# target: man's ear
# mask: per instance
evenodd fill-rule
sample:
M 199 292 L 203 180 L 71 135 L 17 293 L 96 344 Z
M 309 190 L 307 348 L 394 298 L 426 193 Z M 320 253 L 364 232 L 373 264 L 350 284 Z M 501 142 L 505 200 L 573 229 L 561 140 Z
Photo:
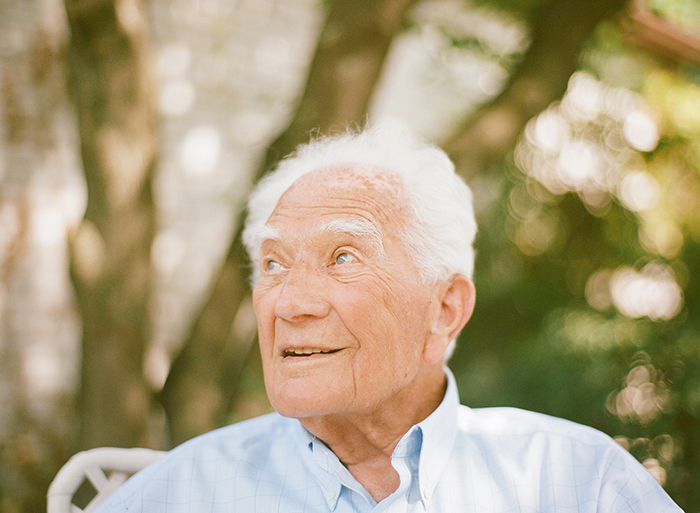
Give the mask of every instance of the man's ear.
M 430 364 L 437 363 L 442 359 L 446 349 L 451 341 L 456 337 L 472 315 L 475 306 L 476 292 L 473 282 L 464 275 L 456 274 L 439 289 L 437 314 L 430 331 L 424 350 L 424 360 Z

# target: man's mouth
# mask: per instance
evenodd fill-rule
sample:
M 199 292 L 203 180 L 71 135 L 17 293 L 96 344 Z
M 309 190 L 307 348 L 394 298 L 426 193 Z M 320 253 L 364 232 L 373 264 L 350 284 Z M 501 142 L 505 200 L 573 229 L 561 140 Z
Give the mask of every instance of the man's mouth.
M 340 351 L 340 349 L 324 350 L 316 348 L 288 348 L 283 351 L 283 357 L 306 357 L 318 354 L 332 354 Z

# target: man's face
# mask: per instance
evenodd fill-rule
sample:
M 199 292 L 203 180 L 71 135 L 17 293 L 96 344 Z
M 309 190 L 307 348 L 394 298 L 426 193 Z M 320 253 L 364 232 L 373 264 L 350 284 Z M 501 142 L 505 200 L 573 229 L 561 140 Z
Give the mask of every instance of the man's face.
M 360 170 L 340 169 L 310 173 L 301 178 L 283 195 L 266 224 L 268 230 L 262 246 L 260 265 L 261 277 L 253 292 L 266 387 L 271 404 L 282 415 L 300 418 L 331 414 L 348 415 L 371 413 L 410 388 L 427 365 L 423 358 L 423 348 L 434 320 L 435 286 L 424 284 L 397 234 L 408 214 L 401 192 L 402 186 L 396 176 Z

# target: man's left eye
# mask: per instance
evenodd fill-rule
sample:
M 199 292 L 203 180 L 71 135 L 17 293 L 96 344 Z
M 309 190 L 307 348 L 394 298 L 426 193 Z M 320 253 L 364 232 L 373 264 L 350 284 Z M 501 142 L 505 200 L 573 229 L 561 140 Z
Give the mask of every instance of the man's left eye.
M 345 252 L 338 254 L 335 260 L 336 264 L 340 265 L 352 262 L 356 260 L 354 256 L 349 253 Z

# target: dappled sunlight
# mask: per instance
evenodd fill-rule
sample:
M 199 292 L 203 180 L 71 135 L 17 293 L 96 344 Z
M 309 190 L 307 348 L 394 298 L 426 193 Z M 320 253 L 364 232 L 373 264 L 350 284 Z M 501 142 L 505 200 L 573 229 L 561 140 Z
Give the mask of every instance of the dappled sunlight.
M 654 366 L 648 364 L 637 366 L 630 370 L 625 381 L 625 387 L 621 390 L 612 394 L 608 402 L 608 409 L 622 419 L 634 420 L 643 423 L 648 423 L 656 419 L 665 410 L 670 398 L 670 394 L 664 381 L 658 376 L 658 372 Z
M 206 175 L 214 171 L 219 161 L 219 157 L 221 144 L 221 136 L 218 130 L 210 126 L 198 126 L 188 131 L 182 145 L 180 154 L 182 166 L 186 173 L 192 176 L 197 176 Z
M 192 59 L 190 47 L 186 44 L 172 43 L 161 48 L 157 58 L 157 68 L 161 83 L 159 93 L 158 104 L 160 112 L 168 116 L 176 117 L 185 115 L 193 107 L 196 97 L 196 90 L 191 80 L 187 77 Z
M 635 149 L 645 152 L 654 150 L 658 144 L 660 138 L 660 134 L 656 124 L 652 118 L 647 113 L 635 110 L 625 117 L 623 125 L 623 133 L 627 142 Z
M 643 352 L 638 352 L 632 367 L 625 379 L 621 389 L 610 394 L 607 401 L 607 410 L 624 420 L 647 424 L 657 419 L 669 407 L 672 396 L 665 379 L 661 372 L 652 364 L 649 355 Z M 666 446 L 665 449 L 667 457 L 670 449 Z
M 187 113 L 193 106 L 196 96 L 196 92 L 194 86 L 189 80 L 183 79 L 177 79 L 166 82 L 161 88 L 159 98 L 159 109 L 161 113 L 171 116 L 181 116 Z
M 31 232 L 34 242 L 41 246 L 52 246 L 61 243 L 65 237 L 66 225 L 61 211 L 54 207 L 39 207 L 31 213 Z
M 543 209 L 531 210 L 519 223 L 515 224 L 508 223 L 505 230 L 511 239 L 524 254 L 531 256 L 536 256 L 541 254 L 548 250 L 557 237 L 559 230 L 558 220 L 554 215 Z
M 292 48 L 288 40 L 281 37 L 269 37 L 260 42 L 256 47 L 254 53 L 254 60 L 257 71 L 261 76 L 269 76 L 274 78 L 279 70 L 288 66 L 292 57 Z
M 548 210 L 546 205 L 533 197 L 524 183 L 513 187 L 508 197 L 508 208 L 511 216 L 506 222 L 505 231 L 510 240 L 515 243 L 522 253 L 531 256 L 537 256 L 548 250 L 561 234 L 561 228 L 558 217 Z
M 672 122 L 674 130 L 687 137 L 697 136 L 700 132 L 700 86 L 694 83 L 681 82 L 671 73 L 665 70 L 656 70 L 650 74 L 646 84 L 647 93 L 651 98 L 657 108 L 662 109 Z
M 644 466 L 651 474 L 655 478 L 657 482 L 663 486 L 666 484 L 667 476 L 667 472 L 657 459 L 653 458 L 649 458 L 641 462 Z
M 151 260 L 156 270 L 166 277 L 170 277 L 180 265 L 185 257 L 186 249 L 186 243 L 183 237 L 173 229 L 167 229 L 160 232 L 155 236 L 151 250 Z
M 650 210 L 658 203 L 660 196 L 660 188 L 658 183 L 654 177 L 645 171 L 633 171 L 624 176 L 619 186 L 618 197 L 622 204 L 629 210 L 635 212 Z
M 682 248 L 684 241 L 684 236 L 682 231 L 676 222 L 670 220 L 660 219 L 652 219 L 647 221 L 640 227 L 639 234 L 640 241 L 645 248 L 650 251 L 658 254 L 668 259 L 672 259 L 678 256 Z
M 508 16 L 505 12 L 485 7 L 471 7 L 465 8 L 464 3 L 457 0 L 431 0 L 417 4 L 413 11 L 414 18 L 422 22 L 425 28 L 436 30 L 452 38 L 464 40 L 470 39 L 477 40 L 488 49 L 489 53 L 500 56 L 507 56 L 524 52 L 529 44 L 529 37 L 526 25 L 515 17 Z M 431 47 L 436 50 L 437 46 L 432 42 Z
M 604 311 L 613 306 L 622 314 L 631 318 L 637 318 L 646 317 L 655 321 L 669 320 L 679 314 L 684 305 L 683 292 L 675 277 L 673 270 L 667 265 L 656 262 L 650 262 L 639 271 L 629 266 L 622 266 L 615 270 L 601 269 L 591 274 L 586 284 L 585 291 L 586 299 L 591 307 L 600 311 Z
M 181 43 L 170 43 L 162 47 L 158 55 L 156 65 L 160 76 L 165 79 L 181 78 L 188 72 L 192 60 L 191 49 L 187 44 Z
M 588 303 L 593 309 L 600 311 L 604 311 L 613 306 L 610 288 L 610 283 L 613 275 L 613 271 L 609 269 L 600 269 L 590 275 L 586 283 L 585 290 L 585 296 Z
M 538 115 L 533 124 L 528 127 L 530 131 L 529 135 L 531 142 L 535 143 L 542 151 L 548 154 L 558 154 L 564 147 L 571 137 L 571 133 L 570 126 L 564 117 L 560 115 L 557 108 L 550 108 L 539 116 Z
M 249 146 L 263 142 L 270 133 L 272 126 L 272 121 L 269 116 L 257 109 L 245 109 L 233 117 L 231 125 L 233 135 L 239 143 Z
M 683 306 L 683 291 L 676 281 L 672 270 L 667 265 L 653 262 L 648 264 L 640 271 L 624 266 L 616 270 L 610 280 L 610 292 L 613 303 L 622 314 L 632 318 L 647 317 L 652 320 L 669 320 L 679 314 Z
M 456 0 L 428 0 L 414 4 L 409 17 L 412 30 L 403 31 L 393 42 L 383 74 L 372 100 L 370 114 L 377 121 L 397 121 L 434 140 L 445 139 L 454 131 L 464 113 L 469 112 L 498 95 L 508 82 L 511 67 L 531 43 L 526 24 L 502 11 L 483 6 L 476 6 Z
M 76 180 L 66 184 L 61 190 L 57 199 L 57 205 L 63 215 L 67 229 L 71 232 L 78 227 L 82 220 L 86 209 L 88 197 L 86 184 L 80 180 Z
M 620 348 L 626 349 L 638 347 L 644 336 L 644 328 L 632 320 L 622 317 L 609 318 L 597 312 L 589 310 L 570 310 L 562 309 L 551 313 L 546 322 L 545 327 L 548 337 L 559 342 L 561 349 L 574 352 L 576 354 L 584 353 L 595 354 Z
M 614 435 L 655 477 L 672 491 L 685 473 L 699 480 L 682 456 L 690 438 L 681 423 L 700 411 L 696 365 L 699 354 L 696 306 L 700 233 L 700 96 L 696 70 L 641 59 L 616 32 L 594 34 L 578 57 L 534 67 L 528 49 L 561 49 L 557 44 L 531 45 L 536 2 L 483 2 L 429 0 L 413 3 L 392 42 L 378 82 L 367 81 L 372 122 L 396 120 L 445 148 L 476 119 L 485 138 L 470 137 L 456 163 L 472 188 L 480 230 L 477 245 L 477 309 L 450 365 L 457 371 L 465 404 L 518 406 L 578 420 Z M 210 286 L 216 281 L 262 156 L 300 111 L 310 120 L 324 96 L 341 89 L 314 91 L 301 103 L 307 85 L 317 80 L 308 73 L 330 5 L 344 4 L 318 0 L 154 1 L 147 4 L 147 20 L 131 9 L 139 2 L 119 2 L 121 27 L 131 30 L 148 23 L 147 46 L 147 81 L 133 85 L 127 61 L 100 62 L 111 52 L 102 52 L 94 66 L 99 73 L 123 68 L 92 107 L 102 107 L 111 130 L 101 130 L 77 110 L 91 80 L 69 77 L 75 47 L 70 45 L 64 1 L 9 0 L 0 7 L 1 76 L 0 207 L 0 427 L 0 511 L 8 494 L 36 496 L 43 505 L 45 493 L 25 492 L 19 488 L 54 475 L 50 459 L 65 460 L 79 433 L 77 420 L 87 409 L 79 400 L 82 364 L 104 358 L 80 341 L 104 326 L 77 310 L 144 322 L 147 345 L 126 357 L 141 364 L 145 381 L 130 390 L 134 412 L 146 411 L 145 397 L 154 392 L 147 443 L 167 444 L 157 403 L 173 362 L 199 325 L 235 340 L 254 341 L 257 323 L 251 302 L 245 299 L 236 313 L 198 315 L 230 300 L 239 282 L 207 302 Z M 179 362 L 208 362 L 207 373 L 221 362 L 237 360 L 243 371 L 223 423 L 269 412 L 257 351 L 230 345 L 219 351 L 196 349 Z M 156 221 L 130 249 L 116 246 L 102 231 L 107 217 L 118 229 L 131 212 L 105 212 L 102 203 L 118 204 L 143 183 L 134 172 L 152 153 L 131 148 L 157 135 L 158 159 L 146 178 L 156 199 L 142 211 Z M 153 287 L 148 302 L 133 303 L 122 293 L 108 305 L 98 303 L 132 279 L 111 280 L 91 304 L 75 305 L 75 283 L 94 286 L 103 274 L 128 264 L 109 264 L 110 256 L 149 248 L 151 260 L 139 262 L 135 276 L 149 275 L 138 291 Z M 330 66 L 346 84 L 362 82 L 369 69 L 361 63 L 373 37 L 364 37 L 353 56 Z M 80 142 L 99 135 L 113 179 L 94 187 L 89 154 Z M 131 108 L 147 105 L 156 109 L 142 134 L 131 138 L 117 126 L 125 121 L 143 122 Z M 218 384 L 198 399 L 188 418 L 198 420 L 220 406 Z M 86 397 L 121 383 L 119 367 L 84 388 Z M 113 103 L 110 95 L 133 86 L 134 99 L 144 86 L 151 89 L 137 104 Z M 523 127 L 525 119 L 559 96 L 574 66 L 590 71 L 571 75 L 567 92 Z M 480 161 L 481 151 L 495 141 L 509 149 Z M 330 44 L 349 20 L 347 16 L 325 33 Z M 93 196 L 87 221 L 86 166 Z M 347 10 L 363 14 L 368 5 L 348 4 Z M 529 79 L 515 92 L 513 77 Z M 334 110 L 323 108 L 319 124 Z M 514 136 L 523 131 L 513 156 Z M 676 375 L 672 361 L 684 362 Z
M 662 434 L 652 439 L 642 437 L 633 439 L 620 435 L 614 437 L 615 441 L 628 451 L 629 451 L 637 457 L 652 475 L 662 486 L 665 486 L 668 478 L 669 470 L 673 468 L 674 462 L 681 452 L 681 450 L 677 442 L 668 434 Z
M 572 76 L 567 92 L 559 105 L 555 104 L 529 122 L 523 138 L 516 151 L 516 163 L 526 174 L 533 177 L 555 194 L 575 192 L 593 208 L 602 208 L 609 198 L 621 193 L 621 201 L 636 211 L 650 208 L 658 196 L 650 175 L 638 167 L 644 165 L 643 160 L 631 159 L 631 151 L 652 151 L 658 145 L 660 134 L 649 107 L 641 96 L 625 89 L 607 86 L 585 73 L 579 72 Z M 646 196 L 636 200 L 638 192 Z
M 74 385 L 76 376 L 67 374 L 63 368 L 64 360 L 58 353 L 57 349 L 48 344 L 37 344 L 27 349 L 22 366 L 22 376 L 27 387 L 26 391 L 29 399 L 35 400 L 53 396 L 60 391 L 68 394 Z
M 561 102 L 561 111 L 564 117 L 571 123 L 589 123 L 595 121 L 601 113 L 603 113 L 606 107 L 606 92 L 607 88 L 603 83 L 596 80 L 590 75 L 584 72 L 577 72 L 571 77 L 567 91 Z M 612 113 L 619 115 L 622 113 L 617 108 L 622 104 L 619 101 L 611 102 L 615 109 Z

